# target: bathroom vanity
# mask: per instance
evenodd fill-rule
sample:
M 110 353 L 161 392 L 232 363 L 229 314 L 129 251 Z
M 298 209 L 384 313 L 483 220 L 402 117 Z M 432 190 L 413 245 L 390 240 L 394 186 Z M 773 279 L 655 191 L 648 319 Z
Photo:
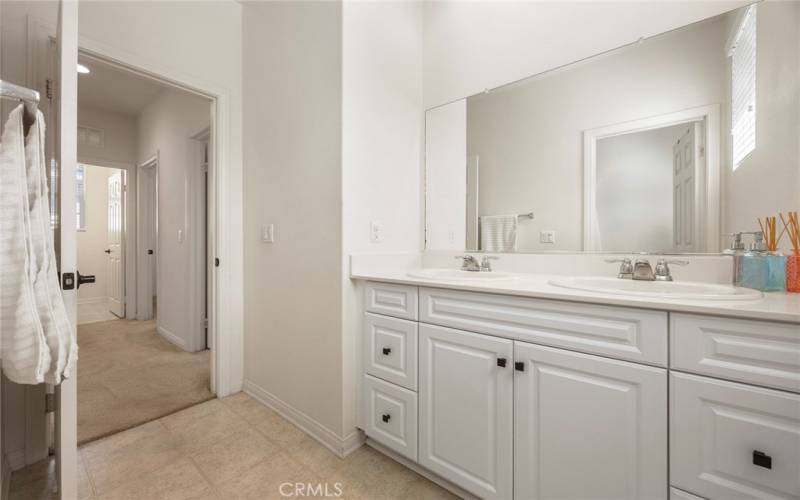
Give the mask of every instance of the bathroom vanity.
M 800 299 L 773 296 L 739 303 L 624 298 L 560 289 L 532 275 L 502 282 L 443 282 L 410 277 L 405 272 L 353 273 L 363 293 L 359 422 L 371 443 L 397 457 L 402 457 L 477 497 L 508 499 L 589 498 L 640 499 L 679 498 L 800 498 Z

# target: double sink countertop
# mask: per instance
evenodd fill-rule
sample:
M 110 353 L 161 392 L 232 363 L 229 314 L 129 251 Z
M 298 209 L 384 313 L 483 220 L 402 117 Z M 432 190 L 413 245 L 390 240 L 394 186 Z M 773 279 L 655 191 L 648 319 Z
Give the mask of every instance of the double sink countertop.
M 530 274 L 520 273 L 512 279 L 484 280 L 459 279 L 458 281 L 448 281 L 409 276 L 409 269 L 361 269 L 352 273 L 350 278 L 355 279 L 427 287 L 566 301 L 647 309 L 723 316 L 758 320 L 777 321 L 798 324 L 798 335 L 800 335 L 800 293 L 764 292 L 763 297 L 753 300 L 714 300 L 691 298 L 670 298 L 628 295 L 621 293 L 600 293 L 562 287 L 551 284 L 551 281 L 566 278 L 562 275 Z

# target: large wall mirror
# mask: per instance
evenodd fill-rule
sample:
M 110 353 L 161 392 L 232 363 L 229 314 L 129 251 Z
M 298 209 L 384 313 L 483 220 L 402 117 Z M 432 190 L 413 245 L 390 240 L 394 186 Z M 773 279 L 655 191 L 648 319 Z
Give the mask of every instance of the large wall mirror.
M 430 250 L 460 250 L 498 252 L 587 251 L 598 252 L 715 253 L 725 247 L 724 232 L 757 230 L 757 218 L 800 207 L 800 2 L 768 2 L 745 7 L 655 37 L 431 110 L 426 113 L 426 248 Z

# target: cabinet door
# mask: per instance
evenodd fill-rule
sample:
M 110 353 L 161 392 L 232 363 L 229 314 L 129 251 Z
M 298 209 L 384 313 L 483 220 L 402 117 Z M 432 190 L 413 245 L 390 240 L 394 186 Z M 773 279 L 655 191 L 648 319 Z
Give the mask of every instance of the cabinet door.
M 514 355 L 517 366 L 514 390 L 515 451 L 514 456 L 514 497 L 520 499 L 666 499 L 668 489 L 667 464 L 667 370 L 515 341 Z
M 509 499 L 512 495 L 513 366 L 512 359 L 512 341 L 467 332 L 421 324 L 419 331 L 420 352 L 419 357 L 419 461 L 425 467 L 479 497 Z

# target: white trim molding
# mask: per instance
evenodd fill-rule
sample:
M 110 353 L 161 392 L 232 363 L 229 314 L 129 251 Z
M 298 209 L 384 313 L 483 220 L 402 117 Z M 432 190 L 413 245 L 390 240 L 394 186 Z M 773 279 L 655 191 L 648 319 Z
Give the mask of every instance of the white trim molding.
M 312 417 L 290 405 L 251 381 L 245 380 L 243 391 L 255 399 L 278 413 L 338 456 L 343 458 L 362 446 L 365 442 L 365 437 L 361 431 L 355 430 L 345 437 L 341 437 L 336 433 L 325 426 Z
M 177 335 L 161 326 L 157 326 L 157 332 L 171 343 L 175 345 L 185 351 L 189 351 L 187 344 L 184 340 Z
M 692 122 L 700 122 L 704 123 L 703 141 L 705 148 L 705 177 L 703 181 L 706 193 L 699 199 L 704 205 L 705 216 L 702 234 L 704 245 L 700 252 L 718 252 L 720 245 L 720 210 L 721 197 L 720 174 L 721 142 L 720 129 L 721 121 L 719 104 L 707 105 L 588 130 L 584 130 L 583 160 L 584 164 L 583 223 L 583 251 L 592 251 L 596 246 L 597 231 L 596 208 L 596 155 L 597 141 L 605 138 Z

